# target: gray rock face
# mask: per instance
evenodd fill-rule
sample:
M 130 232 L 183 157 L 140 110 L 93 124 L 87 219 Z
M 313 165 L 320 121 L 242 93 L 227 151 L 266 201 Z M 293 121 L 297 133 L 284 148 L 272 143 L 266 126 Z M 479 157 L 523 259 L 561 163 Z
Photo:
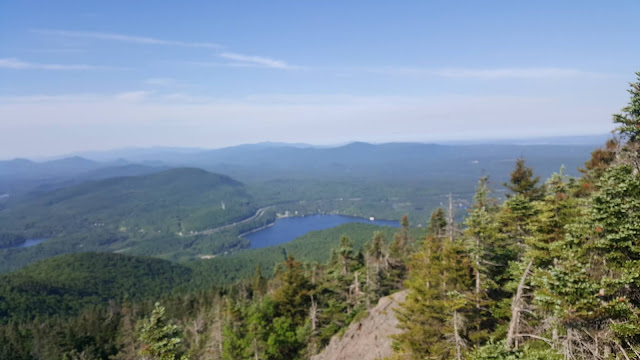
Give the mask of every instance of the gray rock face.
M 406 291 L 402 291 L 380 299 L 378 304 L 370 311 L 367 317 L 356 323 L 352 323 L 341 338 L 336 335 L 331 340 L 328 346 L 319 354 L 311 357 L 311 360 L 350 360 L 354 359 L 363 360 L 374 360 L 383 359 L 392 355 L 392 340 L 388 337 L 401 331 L 396 327 L 398 323 L 394 310 L 399 304 L 405 301 L 406 297 Z

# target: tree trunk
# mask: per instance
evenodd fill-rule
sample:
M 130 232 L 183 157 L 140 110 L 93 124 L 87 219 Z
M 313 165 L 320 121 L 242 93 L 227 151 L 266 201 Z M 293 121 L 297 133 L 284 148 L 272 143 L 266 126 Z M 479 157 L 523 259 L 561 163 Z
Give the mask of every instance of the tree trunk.
M 450 241 L 453 242 L 454 238 L 454 233 L 453 214 L 453 204 L 452 195 L 450 192 L 449 197 L 449 216 L 448 220 L 449 234 Z
M 313 295 L 311 295 L 311 301 L 310 314 L 311 328 L 312 332 L 315 332 L 317 325 L 317 303 L 316 303 Z
M 512 315 L 510 320 L 506 342 L 507 349 L 512 349 L 517 346 L 517 338 L 519 325 L 519 321 L 521 309 L 521 304 L 523 300 L 524 290 L 526 282 L 527 277 L 529 273 L 533 263 L 533 259 L 529 261 L 529 262 L 522 276 L 512 303 Z
M 453 317 L 454 331 L 454 335 L 456 347 L 456 360 L 461 360 L 462 358 L 462 339 L 460 336 L 458 326 L 459 319 L 458 318 L 458 312 L 454 310 Z
M 254 354 L 254 358 L 255 360 L 259 360 L 258 347 L 257 343 L 257 339 L 255 337 L 253 340 Z
M 371 290 L 370 273 L 369 256 L 366 256 L 366 261 L 365 265 L 366 271 L 366 306 L 367 310 L 369 310 L 371 306 L 370 299 Z
M 429 244 L 429 246 L 427 248 L 427 259 L 426 268 L 429 268 L 429 266 L 431 258 L 431 244 Z M 430 289 L 430 281 L 428 276 L 427 275 L 426 282 L 426 288 L 429 289 Z
M 446 294 L 447 292 L 447 279 L 448 273 L 446 270 L 442 275 L 442 288 L 443 294 Z
M 480 242 L 479 238 L 476 238 L 476 244 L 475 267 L 475 286 L 476 304 L 476 308 L 479 309 L 480 307 L 480 301 L 481 283 L 481 279 L 479 267 L 480 265 L 480 253 L 479 255 L 480 247 Z
M 317 284 L 316 283 L 316 277 L 317 269 L 315 265 L 312 268 L 312 276 L 311 280 L 313 285 Z

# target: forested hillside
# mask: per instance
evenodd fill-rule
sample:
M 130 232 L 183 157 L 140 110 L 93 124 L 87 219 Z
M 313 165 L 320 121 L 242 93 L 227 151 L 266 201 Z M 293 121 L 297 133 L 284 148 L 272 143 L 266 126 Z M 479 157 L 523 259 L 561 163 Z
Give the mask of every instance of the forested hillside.
M 92 161 L 78 156 L 74 156 L 61 159 L 39 162 L 23 159 L 0 161 L 0 194 L 7 194 L 12 198 L 36 190 L 53 189 L 70 186 L 89 180 L 96 180 L 117 177 L 150 174 L 168 169 L 161 164 L 154 164 L 159 166 L 149 166 L 145 164 L 133 164 L 121 159 L 105 162 Z
M 46 238 L 46 241 L 34 248 L 0 249 L 0 271 L 6 271 L 36 260 L 59 254 L 84 251 L 124 251 L 135 254 L 169 257 L 173 253 L 194 247 L 203 252 L 210 253 L 238 246 L 240 240 L 235 233 L 220 238 L 218 242 L 204 242 L 210 238 L 206 236 L 188 236 L 195 232 L 224 225 L 252 216 L 256 209 L 243 184 L 226 176 L 190 168 L 177 168 L 158 173 L 140 176 L 119 177 L 103 180 L 91 181 L 58 190 L 32 193 L 13 206 L 0 210 L 0 228 L 5 237 L 16 235 L 28 238 Z
M 242 251 L 230 256 L 224 256 L 180 264 L 166 260 L 109 253 L 82 253 L 61 255 L 37 262 L 7 274 L 0 275 L 0 322 L 34 319 L 38 316 L 60 315 L 69 316 L 97 306 L 105 306 L 114 301 L 138 301 L 209 289 L 212 285 L 227 286 L 252 277 L 257 267 L 261 267 L 263 274 L 273 274 L 277 265 L 287 258 L 287 253 L 296 254 L 302 259 L 311 263 L 323 263 L 330 259 L 332 248 L 341 236 L 347 236 L 353 241 L 355 250 L 363 249 L 373 232 L 378 231 L 389 240 L 396 229 L 368 224 L 349 223 L 330 229 L 312 232 L 281 246 Z M 413 235 L 422 234 L 421 230 L 409 229 Z
M 64 255 L 44 260 L 21 269 L 13 273 L 0 276 L 0 322 L 32 320 L 37 317 L 57 315 L 62 316 L 76 315 L 83 309 L 104 305 L 110 302 L 133 301 L 169 294 L 179 288 L 188 286 L 191 276 L 192 269 L 164 260 L 105 253 L 81 253 Z

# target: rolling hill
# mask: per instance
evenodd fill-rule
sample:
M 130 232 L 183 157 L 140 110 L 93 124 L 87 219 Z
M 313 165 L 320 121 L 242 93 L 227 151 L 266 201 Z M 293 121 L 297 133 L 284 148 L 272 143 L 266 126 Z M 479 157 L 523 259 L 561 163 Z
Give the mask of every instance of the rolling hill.
M 154 258 L 121 254 L 89 252 L 59 255 L 35 262 L 20 269 L 0 275 L 0 324 L 8 319 L 25 320 L 40 316 L 75 314 L 86 307 L 106 305 L 111 301 L 156 299 L 177 292 L 209 289 L 212 284 L 220 286 L 251 277 L 257 266 L 261 267 L 264 274 L 270 277 L 276 265 L 284 260 L 286 255 L 294 255 L 297 259 L 322 263 L 328 260 L 341 235 L 350 236 L 357 250 L 362 249 L 375 231 L 382 231 L 389 243 L 397 229 L 370 224 L 348 223 L 333 228 L 311 232 L 281 246 L 243 251 L 229 256 L 222 256 L 206 260 L 193 261 L 182 264 Z M 411 229 L 412 236 L 418 240 L 423 234 L 423 229 Z
M 82 253 L 58 256 L 32 264 L 11 274 L 0 275 L 0 323 L 9 319 L 18 320 L 32 319 L 37 316 L 74 314 L 86 306 L 104 305 L 111 301 L 138 300 L 165 295 L 182 285 L 190 281 L 191 269 L 165 260 L 104 253 Z
M 0 270 L 8 270 L 35 260 L 58 254 L 85 251 L 130 251 L 134 253 L 159 256 L 181 250 L 192 245 L 201 238 L 185 236 L 191 232 L 224 225 L 251 216 L 256 210 L 243 184 L 229 177 L 191 168 L 180 168 L 142 176 L 120 177 L 88 182 L 57 190 L 32 193 L 21 198 L 19 203 L 0 210 L 0 227 L 3 233 L 17 234 L 29 238 L 48 238 L 45 242 L 33 248 L 0 250 Z
M 25 159 L 16 159 L 4 161 L 0 161 L 0 195 L 4 194 L 9 195 L 13 198 L 35 190 L 42 191 L 72 186 L 88 180 L 97 180 L 115 177 L 143 175 L 167 170 L 166 165 L 152 166 L 144 164 L 134 164 L 122 159 L 116 159 L 106 162 L 100 162 L 76 156 L 54 160 L 38 162 Z

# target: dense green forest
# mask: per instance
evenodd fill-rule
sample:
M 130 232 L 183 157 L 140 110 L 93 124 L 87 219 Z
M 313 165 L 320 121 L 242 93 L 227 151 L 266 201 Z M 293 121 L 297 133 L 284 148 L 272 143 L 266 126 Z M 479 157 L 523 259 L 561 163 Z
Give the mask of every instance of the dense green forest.
M 506 198 L 496 197 L 489 178 L 481 177 L 467 215 L 460 224 L 454 223 L 454 216 L 441 208 L 432 212 L 427 227 L 417 235 L 404 216 L 401 229 L 371 232 L 364 243 L 334 233 L 333 249 L 277 248 L 246 253 L 244 263 L 240 254 L 234 255 L 243 268 L 251 268 L 254 274 L 238 273 L 238 281 L 230 285 L 200 286 L 199 290 L 173 288 L 153 299 L 113 301 L 105 305 L 83 307 L 74 315 L 44 314 L 31 320 L 11 320 L 0 326 L 0 359 L 15 359 L 169 359 L 304 359 L 320 351 L 334 334 L 339 334 L 351 323 L 367 315 L 367 310 L 381 297 L 403 288 L 408 291 L 407 299 L 396 312 L 402 332 L 394 338 L 394 359 L 544 360 L 559 359 L 628 359 L 640 357 L 640 72 L 636 83 L 631 84 L 629 105 L 612 117 L 617 126 L 614 138 L 592 153 L 577 178 L 566 175 L 563 168 L 543 182 L 522 158 L 518 160 L 505 185 Z M 26 269 L 36 281 L 55 266 L 67 273 L 75 268 L 41 263 Z M 265 256 L 281 257 L 273 271 L 266 271 L 256 259 Z M 211 260 L 191 267 L 191 272 L 220 272 Z M 130 289 L 130 279 L 115 284 L 114 289 Z M 179 279 L 185 268 L 179 266 L 170 276 Z M 112 296 L 108 288 L 98 296 Z
M 368 233 L 373 227 L 367 224 L 345 224 L 355 226 L 355 237 L 360 239 L 357 245 L 345 234 L 332 242 L 337 246 L 324 255 L 307 247 L 308 259 L 319 258 L 324 262 L 299 262 L 290 255 L 282 262 L 285 255 L 280 251 L 278 263 L 269 280 L 260 266 L 239 264 L 253 269 L 253 274 L 231 285 L 198 289 L 189 288 L 188 278 L 198 278 L 204 273 L 202 268 L 193 270 L 161 260 L 132 258 L 124 255 L 74 254 L 43 261 L 5 276 L 8 281 L 0 295 L 6 307 L 4 325 L 0 325 L 0 357 L 4 359 L 136 359 L 145 352 L 158 359 L 191 358 L 215 358 L 236 359 L 250 357 L 288 359 L 312 354 L 322 348 L 330 338 L 359 316 L 364 316 L 366 309 L 381 296 L 399 288 L 406 268 L 400 257 L 416 243 L 406 219 L 403 228 L 388 238 L 393 229 L 387 228 L 375 232 L 365 245 L 360 235 L 364 229 Z M 187 332 L 173 322 L 167 324 L 168 318 L 177 319 L 192 326 Z M 307 318 L 309 307 L 316 308 L 318 313 L 311 321 Z M 164 307 L 153 304 L 153 300 L 139 301 L 140 298 L 159 299 Z M 261 254 L 257 251 L 252 255 L 248 252 L 247 259 L 257 259 Z M 138 292 L 137 298 L 123 296 L 128 292 Z M 24 290 L 28 290 L 34 299 L 27 299 Z M 324 243 L 322 236 L 311 245 Z M 390 248 L 394 259 L 384 254 Z
M 60 316 L 75 315 L 85 308 L 107 304 L 114 301 L 120 302 L 126 300 L 131 301 L 164 295 L 188 285 L 193 271 L 187 267 L 164 260 L 105 253 L 78 253 L 58 256 L 35 263 L 10 274 L 0 275 L 0 322 L 31 320 L 39 316 L 56 315 Z
M 109 253 L 82 253 L 61 255 L 37 262 L 10 273 L 0 275 L 0 322 L 31 319 L 43 315 L 75 315 L 87 308 L 106 305 L 111 301 L 140 300 L 209 289 L 212 284 L 229 285 L 252 276 L 259 265 L 265 274 L 273 274 L 276 265 L 286 259 L 289 252 L 310 263 L 325 263 L 330 257 L 332 248 L 339 236 L 349 236 L 357 250 L 362 249 L 372 233 L 378 231 L 388 239 L 392 238 L 395 228 L 357 223 L 348 223 L 329 229 L 311 232 L 282 246 L 248 250 L 231 255 L 206 260 L 192 261 L 181 264 L 160 259 Z M 416 236 L 423 232 L 418 229 L 409 229 L 411 235 Z

